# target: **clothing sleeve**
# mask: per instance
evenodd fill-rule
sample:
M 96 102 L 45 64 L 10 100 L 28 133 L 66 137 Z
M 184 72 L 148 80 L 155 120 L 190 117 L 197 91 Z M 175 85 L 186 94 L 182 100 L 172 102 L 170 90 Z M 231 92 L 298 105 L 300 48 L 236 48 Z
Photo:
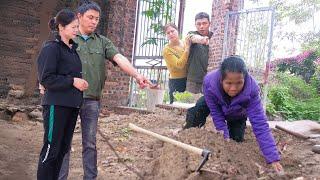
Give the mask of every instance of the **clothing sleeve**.
M 189 35 L 196 35 L 197 34 L 196 31 L 190 31 L 186 34 Z
M 210 37 L 206 36 L 203 36 L 194 31 L 191 31 L 186 35 L 190 35 L 191 43 L 194 44 L 203 44 L 203 39 L 207 37 L 208 38 Z
M 165 47 L 163 51 L 163 56 L 166 62 L 166 64 L 172 67 L 178 68 L 179 69 L 183 69 L 185 66 L 187 62 L 189 53 L 185 51 L 183 53 L 181 56 L 182 57 L 178 57 L 169 47 Z
M 112 61 L 114 56 L 119 53 L 119 52 L 112 42 L 112 41 L 105 37 L 103 37 L 104 41 L 105 57 L 105 58 L 113 62 L 114 61 Z
M 53 90 L 60 90 L 67 89 L 73 87 L 73 77 L 60 74 L 58 74 L 57 69 L 60 54 L 58 47 L 52 45 L 48 45 L 44 47 L 43 48 L 40 53 L 37 61 L 38 65 L 38 76 L 40 84 L 44 86 L 46 88 L 44 89 Z
M 209 85 L 210 87 L 209 81 L 206 79 L 208 78 L 207 76 L 204 82 L 204 87 L 203 87 L 205 99 L 208 107 L 210 110 L 210 114 L 212 118 L 217 131 L 223 131 L 225 140 L 226 139 L 229 138 L 229 133 L 225 119 L 224 114 L 223 116 L 222 110 L 213 94 L 210 90 Z
M 259 88 L 257 84 L 256 84 L 254 89 L 253 87 L 253 94 L 251 95 L 251 99 L 249 104 L 247 108 L 247 114 L 253 129 L 253 131 L 255 135 L 259 145 L 260 149 L 262 152 L 264 156 L 267 163 L 270 163 L 275 162 L 280 160 L 280 157 L 273 137 L 271 131 L 267 122 L 267 118 L 263 109 L 261 101 L 259 94 Z

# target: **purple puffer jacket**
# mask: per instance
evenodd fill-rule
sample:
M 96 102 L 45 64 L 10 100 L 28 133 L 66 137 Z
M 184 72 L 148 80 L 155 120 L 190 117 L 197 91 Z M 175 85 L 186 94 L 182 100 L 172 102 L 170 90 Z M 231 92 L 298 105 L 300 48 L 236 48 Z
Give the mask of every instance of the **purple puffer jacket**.
M 280 160 L 279 154 L 269 127 L 265 113 L 262 106 L 259 94 L 259 87 L 254 79 L 249 75 L 246 76 L 243 90 L 235 97 L 231 101 L 229 106 L 223 98 L 224 94 L 221 83 L 221 74 L 219 69 L 215 71 L 211 72 L 205 76 L 203 89 L 206 102 L 210 110 L 210 113 L 213 119 L 214 124 L 217 130 L 219 131 L 223 130 L 224 134 L 224 138 L 229 138 L 229 133 L 226 122 L 226 119 L 242 119 L 248 117 L 252 126 L 252 127 L 260 148 L 268 164 Z

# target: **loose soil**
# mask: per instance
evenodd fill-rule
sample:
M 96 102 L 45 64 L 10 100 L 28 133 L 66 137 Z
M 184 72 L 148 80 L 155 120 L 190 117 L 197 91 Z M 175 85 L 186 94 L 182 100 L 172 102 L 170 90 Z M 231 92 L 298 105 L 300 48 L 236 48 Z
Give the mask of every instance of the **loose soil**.
M 270 166 L 266 164 L 264 159 L 261 155 L 254 136 L 250 127 L 246 128 L 245 142 L 241 143 L 232 142 L 226 142 L 221 135 L 214 132 L 213 123 L 209 119 L 204 129 L 192 128 L 181 132 L 174 136 L 172 131 L 181 127 L 184 122 L 185 116 L 174 110 L 156 109 L 155 114 L 141 114 L 135 113 L 128 115 L 121 115 L 113 114 L 99 120 L 99 131 L 97 137 L 99 179 L 162 179 L 166 180 L 181 179 L 290 179 L 298 178 L 320 179 L 320 155 L 311 151 L 312 146 L 310 142 L 298 139 L 279 130 L 273 130 L 276 142 L 282 157 L 281 163 L 285 170 L 284 176 L 275 174 Z M 16 122 L 0 120 L 0 179 L 24 180 L 29 179 L 36 179 L 36 172 L 38 156 L 42 144 L 43 128 L 41 122 L 27 121 L 20 121 Z M 143 134 L 132 131 L 128 127 L 128 123 L 133 123 L 141 127 L 194 146 L 212 151 L 212 156 L 205 165 L 201 173 L 194 172 L 201 160 L 200 156 Z M 81 134 L 78 122 L 73 139 L 69 179 L 74 180 L 82 179 Z

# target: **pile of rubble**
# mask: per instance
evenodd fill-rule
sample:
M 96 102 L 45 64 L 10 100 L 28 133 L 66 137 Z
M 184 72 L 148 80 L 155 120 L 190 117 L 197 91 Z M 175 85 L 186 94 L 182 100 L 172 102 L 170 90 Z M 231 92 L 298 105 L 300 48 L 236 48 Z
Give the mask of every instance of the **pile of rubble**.
M 40 105 L 40 98 L 38 93 L 36 91 L 33 96 L 29 97 L 25 97 L 25 91 L 23 87 L 24 86 L 14 85 L 9 85 L 10 88 L 7 93 L 7 96 L 2 96 L 0 99 L 0 119 L 16 121 L 29 120 L 33 120 L 42 121 L 42 114 L 41 112 L 42 108 Z

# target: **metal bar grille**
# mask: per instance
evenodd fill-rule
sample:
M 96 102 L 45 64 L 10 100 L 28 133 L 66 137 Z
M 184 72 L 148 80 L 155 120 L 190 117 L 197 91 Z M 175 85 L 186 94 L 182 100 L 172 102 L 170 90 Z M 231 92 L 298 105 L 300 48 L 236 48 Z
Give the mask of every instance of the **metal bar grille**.
M 223 48 L 222 59 L 228 56 L 233 55 L 238 55 L 244 58 L 250 74 L 254 76 L 257 81 L 262 88 L 263 103 L 266 104 L 267 98 L 267 91 L 268 83 L 267 83 L 269 67 L 271 56 L 272 38 L 273 34 L 274 18 L 274 9 L 271 7 L 267 7 L 263 8 L 259 8 L 247 10 L 236 11 L 228 12 L 225 18 L 225 25 Z
M 175 22 L 176 12 L 179 7 L 180 0 L 166 0 L 162 1 L 164 5 L 161 10 L 162 14 L 154 18 L 148 18 L 144 12 L 150 9 L 155 3 L 159 3 L 159 0 L 138 0 L 137 9 L 137 14 L 135 43 L 133 59 L 133 64 L 140 73 L 151 80 L 151 82 L 155 83 L 159 85 L 161 89 L 168 90 L 168 82 L 169 74 L 163 59 L 162 55 L 162 51 L 166 43 L 167 43 L 165 35 L 160 33 L 155 32 L 150 26 L 158 24 L 164 25 L 169 22 L 169 21 L 165 14 L 170 14 L 172 18 L 170 22 Z M 139 100 L 145 98 L 145 94 L 144 90 L 140 90 L 134 82 L 135 81 L 131 80 L 130 89 L 129 106 L 134 106 L 143 107 L 144 103 Z M 155 44 L 144 44 L 146 41 L 152 39 L 150 38 L 154 39 Z M 167 8 L 166 6 L 171 6 L 171 8 Z

